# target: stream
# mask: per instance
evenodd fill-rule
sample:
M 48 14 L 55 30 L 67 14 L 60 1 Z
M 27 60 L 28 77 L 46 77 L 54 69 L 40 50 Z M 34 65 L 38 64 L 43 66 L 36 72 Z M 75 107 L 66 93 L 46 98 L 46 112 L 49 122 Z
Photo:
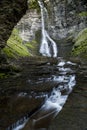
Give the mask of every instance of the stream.
M 27 77 L 25 82 L 23 83 L 27 86 L 27 90 L 24 86 L 22 91 L 23 81 L 22 82 L 21 87 L 18 91 L 18 87 L 17 89 L 16 96 L 18 98 L 25 98 L 25 103 L 27 98 L 31 100 L 31 104 L 28 105 L 32 108 L 32 104 L 33 102 L 32 97 L 36 100 L 35 102 L 39 99 L 44 98 L 44 100 L 36 110 L 30 115 L 28 113 L 23 117 L 19 119 L 19 120 L 5 130 L 59 130 L 57 129 L 61 130 L 63 129 L 68 130 L 74 130 L 72 129 L 79 130 L 86 130 L 86 125 L 87 113 L 86 115 L 87 106 L 86 102 L 87 97 L 86 93 L 87 91 L 86 86 L 87 82 L 86 78 L 87 78 L 86 64 L 82 65 L 79 64 L 74 62 L 65 60 L 61 57 L 57 58 L 57 63 L 53 65 L 49 62 L 45 63 L 45 65 L 37 66 L 34 67 L 32 73 L 33 71 L 32 77 L 30 73 L 30 76 L 27 69 Z M 21 82 L 21 78 L 20 80 L 16 81 L 17 83 Z M 19 106 L 23 106 L 21 102 Z M 30 87 L 31 88 L 29 93 L 29 87 Z M 67 99 L 69 101 L 66 103 Z M 31 86 L 27 85 L 31 84 Z M 35 88 L 33 87 L 35 84 Z M 35 68 L 36 72 L 34 70 Z M 40 74 L 43 73 L 42 75 Z M 73 89 L 73 94 L 72 92 Z
M 41 95 L 37 95 L 33 98 L 38 98 L 42 97 L 40 96 L 45 97 L 45 101 L 43 105 L 42 105 L 40 109 L 39 109 L 31 116 L 27 118 L 25 116 L 23 120 L 24 120 L 22 125 L 21 123 L 20 125 L 20 121 L 18 121 L 15 125 L 11 126 L 14 128 L 9 128 L 6 130 L 11 130 L 9 129 L 15 130 L 19 130 L 23 128 L 24 126 L 24 130 L 30 130 L 28 129 L 35 130 L 38 128 L 40 128 L 42 130 L 44 127 L 44 130 L 47 129 L 52 120 L 55 118 L 62 109 L 70 93 L 72 92 L 73 88 L 76 84 L 75 76 L 74 71 L 75 70 L 73 70 L 76 65 L 76 63 L 73 63 L 69 61 L 65 61 L 64 59 L 60 58 L 60 62 L 56 65 L 55 64 L 56 71 L 55 75 L 50 75 L 50 77 L 38 78 L 34 83 L 39 85 L 41 83 L 51 82 L 55 82 L 57 85 L 54 87 L 53 87 L 51 92 L 46 94 L 42 93 Z M 23 95 L 25 96 L 28 94 L 26 93 Z M 54 69 L 53 67 L 55 66 L 52 66 L 52 69 Z M 50 68 L 50 63 L 48 63 L 49 65 Z M 16 126 L 15 128 L 13 127 Z M 21 94 L 20 96 L 22 96 Z

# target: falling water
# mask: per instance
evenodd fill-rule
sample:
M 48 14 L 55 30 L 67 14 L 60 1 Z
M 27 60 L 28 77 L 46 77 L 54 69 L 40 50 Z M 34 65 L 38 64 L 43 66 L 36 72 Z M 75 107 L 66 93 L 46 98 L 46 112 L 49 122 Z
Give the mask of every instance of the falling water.
M 26 41 L 25 33 L 24 22 L 22 25 L 22 32 L 20 33 L 19 34 L 23 41 Z
M 57 45 L 56 44 L 52 39 L 47 32 L 45 28 L 45 19 L 44 21 L 45 17 L 44 19 L 44 14 L 48 12 L 47 11 L 45 7 L 44 6 L 42 1 L 38 0 L 39 5 L 41 10 L 41 14 L 42 26 L 42 39 L 40 49 L 40 53 L 44 56 L 53 57 L 57 57 L 57 52 L 58 54 L 57 49 Z

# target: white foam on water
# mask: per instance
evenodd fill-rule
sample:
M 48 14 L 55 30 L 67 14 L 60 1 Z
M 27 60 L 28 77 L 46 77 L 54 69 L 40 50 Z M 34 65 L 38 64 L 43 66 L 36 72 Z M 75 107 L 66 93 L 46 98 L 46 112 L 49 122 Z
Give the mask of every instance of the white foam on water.
M 23 117 L 23 118 L 19 120 L 10 127 L 9 127 L 5 130 L 21 130 L 23 127 L 24 129 L 24 127 L 28 121 L 30 119 L 27 117 Z
M 56 108 L 57 109 L 57 113 L 59 113 L 62 109 L 62 108 L 65 103 L 67 99 L 69 94 L 72 92 L 73 88 L 75 85 L 76 84 L 75 75 L 74 75 L 68 74 L 70 75 L 66 75 L 56 76 L 54 75 L 52 80 L 58 82 L 59 83 L 63 83 L 63 85 L 58 85 L 58 87 L 53 89 L 52 94 L 51 92 L 50 98 L 49 96 L 45 103 L 42 107 L 47 110 L 51 108 Z M 58 62 L 59 70 L 59 71 L 66 72 L 72 72 L 72 69 L 68 67 L 66 68 L 63 67 L 67 62 L 63 61 L 62 60 L 59 64 Z M 62 90 L 66 90 L 67 92 L 67 94 L 66 95 L 62 95 Z M 73 66 L 73 63 L 72 62 L 68 62 L 69 63 L 67 64 L 72 64 Z
M 67 64 L 74 65 L 75 65 L 77 64 L 70 61 L 67 61 Z
M 70 80 L 68 84 L 69 88 L 69 92 L 70 94 L 72 90 L 76 83 L 75 76 L 76 75 L 71 75 L 70 78 Z
M 52 108 L 50 109 L 54 108 L 58 109 L 57 110 L 58 113 L 62 108 L 67 99 L 67 97 L 69 96 L 65 95 L 64 96 L 60 94 L 62 93 L 58 90 L 54 89 L 52 93 L 51 94 L 51 95 L 47 100 L 44 105 L 44 106 L 46 110 Z
M 23 97 L 27 96 L 27 93 L 23 92 L 20 92 L 18 95 L 18 97 Z
M 20 130 L 25 126 L 26 122 L 25 123 L 20 125 L 13 129 L 14 130 Z
M 70 76 L 70 80 L 67 85 L 63 86 L 60 87 L 66 89 L 67 87 L 68 93 L 67 91 L 67 95 L 62 95 L 61 90 L 59 87 L 54 89 L 51 94 L 51 95 L 46 101 L 44 105 L 42 106 L 43 110 L 48 110 L 49 108 L 49 110 L 53 108 L 56 108 L 57 109 L 57 113 L 59 113 L 62 109 L 62 108 L 65 103 L 67 99 L 69 94 L 70 94 L 72 90 L 74 85 L 75 85 L 75 76 Z M 62 83 L 62 80 L 61 81 Z
M 73 71 L 69 68 L 66 68 L 63 67 L 59 68 L 59 71 L 65 72 L 69 72 Z
M 53 76 L 53 81 L 57 81 L 59 83 L 64 81 L 65 76 Z
M 58 66 L 62 67 L 63 65 L 64 67 L 65 63 L 66 62 L 62 61 L 58 63 Z

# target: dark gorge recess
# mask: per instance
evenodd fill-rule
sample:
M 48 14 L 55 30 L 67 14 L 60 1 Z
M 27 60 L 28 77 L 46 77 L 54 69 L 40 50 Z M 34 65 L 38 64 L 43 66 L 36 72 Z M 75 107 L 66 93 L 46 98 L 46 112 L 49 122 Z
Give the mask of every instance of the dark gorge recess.
M 27 9 L 27 0 L 9 0 L 11 1 L 7 0 L 0 0 L 0 50 L 1 52 L 1 48 L 5 47 L 7 41 L 11 33 L 13 28 L 17 23 L 20 19 L 25 13 Z

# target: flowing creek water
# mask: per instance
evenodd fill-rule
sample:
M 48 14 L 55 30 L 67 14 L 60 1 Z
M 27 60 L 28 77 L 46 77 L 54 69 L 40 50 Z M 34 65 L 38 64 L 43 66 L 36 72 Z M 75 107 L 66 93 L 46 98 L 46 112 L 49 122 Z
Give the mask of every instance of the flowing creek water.
M 57 115 L 62 109 L 69 95 L 72 91 L 74 86 L 75 86 L 76 83 L 75 76 L 74 72 L 73 67 L 77 65 L 76 64 L 69 61 L 66 61 L 60 58 L 60 62 L 54 67 L 56 67 L 56 71 L 57 71 L 56 75 L 52 75 L 48 78 L 42 78 L 41 80 L 41 78 L 36 81 L 36 82 L 39 86 L 39 83 L 48 82 L 46 81 L 52 82 L 52 81 L 57 83 L 58 85 L 55 87 L 53 89 L 50 93 L 44 95 L 44 92 L 42 95 L 38 95 L 34 97 L 36 98 L 40 98 L 41 96 L 45 97 L 45 102 L 38 111 L 37 111 L 30 117 L 25 117 L 17 122 L 15 125 L 14 123 L 12 127 L 7 129 L 8 130 L 12 129 L 13 130 L 19 130 L 24 128 L 24 130 L 34 130 L 39 129 L 43 130 L 47 129 L 47 128 L 51 122 Z M 26 94 L 25 95 L 26 97 Z
M 15 109 L 17 112 L 17 103 L 19 108 L 23 107 L 23 105 L 27 98 L 31 100 L 31 104 L 29 104 L 29 107 L 30 105 L 32 110 L 32 105 L 33 101 L 32 102 L 32 97 L 36 100 L 43 98 L 44 98 L 44 102 L 31 114 L 30 116 L 28 112 L 23 118 L 19 118 L 19 120 L 18 121 L 13 123 L 14 124 L 10 126 L 5 130 L 59 130 L 66 129 L 74 130 L 72 129 L 79 130 L 86 130 L 86 120 L 87 118 L 86 113 L 87 107 L 86 103 L 87 99 L 86 94 L 87 90 L 86 88 L 87 82 L 86 78 L 87 78 L 86 64 L 82 65 L 77 63 L 66 60 L 61 57 L 60 57 L 56 60 L 59 61 L 55 64 L 51 64 L 50 62 L 45 63 L 45 65 L 39 66 L 35 66 L 35 70 L 34 68 L 32 72 L 32 75 L 28 73 L 28 69 L 25 75 L 23 72 L 24 77 L 20 77 L 15 80 L 2 83 L 4 84 L 2 85 L 10 83 L 9 84 L 9 86 L 13 86 L 16 80 L 16 86 L 20 86 L 20 90 L 18 87 L 16 92 L 16 96 L 11 96 L 11 102 L 9 99 L 7 104 L 11 106 L 6 109 L 10 108 L 14 113 Z M 13 93 L 11 89 L 11 88 L 4 90 L 4 87 L 3 90 L 2 89 L 5 94 L 5 90 L 8 98 L 10 93 Z M 19 102 L 19 104 L 14 101 L 17 99 L 21 99 L 19 98 L 23 98 L 24 102 Z M 12 115 L 14 119 L 14 115 L 11 114 L 9 119 L 7 120 L 12 120 Z M 16 113 L 18 117 L 20 113 Z M 68 102 L 66 104 L 66 102 L 68 98 Z M 39 88 L 41 90 L 38 92 Z M 68 125 L 67 121 L 68 122 L 70 123 Z M 1 84 L 0 82 L 0 86 L 1 88 Z M 6 129 L 2 129 L 0 130 L 4 130 Z M 6 116 L 9 117 L 9 115 Z M 50 85 L 53 84 L 52 86 Z M 34 87 L 35 84 L 35 89 Z

